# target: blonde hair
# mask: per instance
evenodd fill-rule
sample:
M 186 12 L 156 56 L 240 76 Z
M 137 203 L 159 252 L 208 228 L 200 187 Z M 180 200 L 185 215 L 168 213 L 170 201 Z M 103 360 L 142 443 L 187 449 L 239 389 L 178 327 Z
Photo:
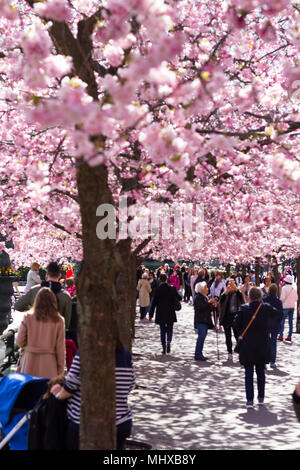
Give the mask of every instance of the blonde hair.
M 36 262 L 35 262 L 31 264 L 30 268 L 34 270 L 36 270 L 40 269 L 40 264 Z

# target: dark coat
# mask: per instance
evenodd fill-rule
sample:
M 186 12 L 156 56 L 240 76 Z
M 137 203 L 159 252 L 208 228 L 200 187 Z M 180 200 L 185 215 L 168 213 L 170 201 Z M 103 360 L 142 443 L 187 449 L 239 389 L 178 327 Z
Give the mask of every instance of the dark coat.
M 235 291 L 230 291 L 227 295 L 224 293 L 221 295 L 219 307 L 220 309 L 220 325 L 222 325 L 225 327 L 232 326 L 234 318 L 241 305 L 244 303 L 244 298 L 242 294 L 239 290 Z M 229 308 L 230 304 L 230 300 L 233 295 L 237 295 L 237 308 L 236 312 L 230 312 Z
M 204 295 L 200 293 L 195 294 L 194 303 L 194 326 L 196 329 L 196 325 L 202 323 L 208 324 L 211 329 L 213 326 L 211 312 L 212 314 L 213 307 L 211 303 L 209 303 L 208 298 Z
M 149 318 L 153 317 L 156 308 L 155 324 L 171 324 L 178 321 L 177 320 L 175 309 L 175 302 L 176 298 L 181 301 L 182 298 L 177 292 L 176 288 L 167 284 L 161 284 L 156 290 L 153 298 L 149 314 Z
M 267 303 L 263 303 L 257 315 L 241 342 L 239 357 L 240 363 L 243 365 L 263 365 L 269 363 L 270 359 L 270 334 L 276 332 L 277 324 L 282 320 L 282 313 Z M 248 324 L 259 305 L 258 301 L 253 302 L 242 305 L 234 320 L 233 325 L 238 336 L 241 335 Z
M 37 404 L 32 411 L 29 423 L 28 432 L 28 450 L 66 450 L 66 438 L 67 424 L 68 422 L 66 409 L 67 405 L 67 400 L 57 400 L 51 393 L 48 398 L 42 398 Z
M 153 298 L 156 291 L 158 287 L 158 282 L 155 278 L 151 283 L 149 281 L 152 291 L 151 289 L 150 295 L 150 299 L 152 299 Z
M 263 297 L 263 302 L 271 305 L 282 313 L 283 316 L 283 306 L 282 302 L 276 295 L 272 294 L 269 294 Z
M 282 317 L 283 317 L 283 307 L 282 302 L 276 295 L 272 294 L 268 294 L 268 295 L 263 297 L 263 302 L 267 303 L 271 305 L 278 310 L 281 314 L 281 318 L 277 317 L 270 320 L 272 324 L 272 326 L 271 324 L 273 334 L 278 334 L 280 330 Z

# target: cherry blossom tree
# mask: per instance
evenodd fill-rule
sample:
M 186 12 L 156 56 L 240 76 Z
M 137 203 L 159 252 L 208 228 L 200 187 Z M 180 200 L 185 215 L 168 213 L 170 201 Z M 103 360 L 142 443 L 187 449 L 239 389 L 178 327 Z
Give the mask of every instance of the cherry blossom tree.
M 50 257 L 72 257 L 83 260 L 78 282 L 80 307 L 80 342 L 82 390 L 81 447 L 85 449 L 113 449 L 115 445 L 114 384 L 114 350 L 119 318 L 132 329 L 132 320 L 124 310 L 134 309 L 136 256 L 150 252 L 158 256 L 219 258 L 225 262 L 242 262 L 269 255 L 299 256 L 299 130 L 298 109 L 299 7 L 291 0 L 234 0 L 228 1 L 172 0 L 59 0 L 0 0 L 0 70 L 2 85 L 0 89 L 1 203 L 0 233 L 14 240 L 16 261 L 21 262 L 36 256 L 46 261 Z M 203 241 L 197 246 L 179 237 L 162 240 L 141 237 L 122 239 L 97 237 L 97 208 L 105 203 L 116 207 L 121 196 L 126 196 L 130 207 L 141 206 L 139 217 L 147 214 L 149 203 L 204 205 Z M 125 287 L 133 292 L 130 299 L 126 298 Z

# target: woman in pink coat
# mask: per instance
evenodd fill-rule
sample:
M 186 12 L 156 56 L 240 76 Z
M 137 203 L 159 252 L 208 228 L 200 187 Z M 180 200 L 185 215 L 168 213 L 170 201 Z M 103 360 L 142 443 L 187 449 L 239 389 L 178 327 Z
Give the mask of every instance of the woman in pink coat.
M 51 378 L 64 373 L 65 361 L 65 327 L 64 318 L 59 314 L 56 297 L 50 288 L 44 287 L 39 290 L 36 297 L 32 311 L 25 315 L 19 328 L 16 342 L 22 349 L 21 358 L 17 370 L 18 372 L 38 377 Z
M 180 278 L 177 271 L 176 270 L 170 275 L 169 280 L 169 284 L 170 286 L 174 286 L 176 289 L 178 291 L 180 287 Z

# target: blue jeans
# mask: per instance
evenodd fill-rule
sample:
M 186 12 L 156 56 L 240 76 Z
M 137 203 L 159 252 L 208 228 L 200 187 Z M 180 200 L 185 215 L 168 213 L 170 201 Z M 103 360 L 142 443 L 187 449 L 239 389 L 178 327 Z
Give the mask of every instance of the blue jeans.
M 166 323 L 162 323 L 164 324 L 160 324 L 160 331 L 161 343 L 164 350 L 166 347 L 166 341 L 170 343 L 172 341 L 173 331 L 173 323 L 168 324 Z
M 195 354 L 195 358 L 201 358 L 203 355 L 203 349 L 204 343 L 207 333 L 208 329 L 208 325 L 205 323 L 200 323 L 196 325 L 196 326 L 198 333 L 198 337 L 196 343 Z
M 254 401 L 254 367 L 255 367 L 257 378 L 258 397 L 264 400 L 265 388 L 265 365 L 250 365 L 245 367 L 245 383 L 246 395 L 247 401 Z
M 270 363 L 275 363 L 276 361 L 277 343 L 277 334 L 272 333 L 271 335 L 270 342 Z
M 66 439 L 66 449 L 69 450 L 79 450 L 79 424 L 76 423 L 70 420 L 68 420 L 67 432 Z
M 294 309 L 292 308 L 288 308 L 290 309 L 283 309 L 283 318 L 281 324 L 280 336 L 283 336 L 285 321 L 288 316 L 289 330 L 288 337 L 291 337 L 293 332 L 293 319 Z

